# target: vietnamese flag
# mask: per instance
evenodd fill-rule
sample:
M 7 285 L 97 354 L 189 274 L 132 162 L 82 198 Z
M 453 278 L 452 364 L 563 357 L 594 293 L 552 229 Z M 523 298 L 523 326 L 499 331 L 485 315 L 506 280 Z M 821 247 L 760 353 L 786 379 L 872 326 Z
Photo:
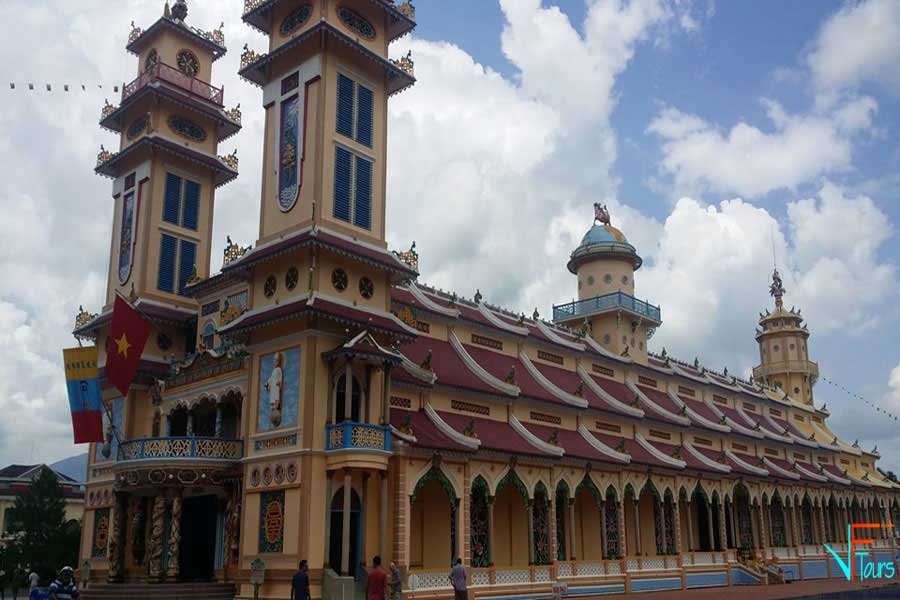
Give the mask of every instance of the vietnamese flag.
M 107 342 L 107 355 L 105 369 L 106 378 L 116 386 L 123 396 L 127 395 L 131 383 L 135 376 L 141 355 L 151 330 L 150 324 L 128 303 L 120 297 L 116 296 L 110 330 L 110 335 Z

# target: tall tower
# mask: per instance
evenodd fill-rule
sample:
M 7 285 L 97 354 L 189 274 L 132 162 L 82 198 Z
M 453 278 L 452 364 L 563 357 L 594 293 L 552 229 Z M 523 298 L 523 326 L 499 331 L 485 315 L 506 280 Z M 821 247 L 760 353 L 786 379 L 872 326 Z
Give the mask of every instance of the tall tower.
M 109 309 L 117 292 L 138 302 L 165 307 L 171 314 L 156 345 L 152 339 L 145 352 L 157 360 L 172 354 L 180 355 L 191 346 L 190 336 L 170 327 L 180 314 L 193 318 L 197 304 L 182 293 L 192 276 L 206 277 L 209 273 L 212 223 L 215 189 L 237 177 L 237 156 L 218 157 L 218 143 L 240 130 L 240 110 L 224 111 L 223 89 L 211 84 L 212 64 L 225 53 L 223 31 L 204 32 L 187 24 L 188 8 L 185 0 L 178 0 L 170 7 L 166 1 L 163 16 L 145 30 L 133 26 L 126 49 L 138 58 L 136 78 L 123 86 L 119 107 L 107 102 L 102 111 L 100 126 L 120 135 L 118 153 L 101 148 L 95 172 L 113 179 L 114 214 L 106 302 Z
M 647 342 L 661 322 L 661 309 L 634 297 L 634 273 L 641 267 L 642 259 L 620 230 L 611 225 L 610 216 L 605 206 L 595 204 L 595 216 L 593 225 L 584 236 L 580 245 L 572 252 L 567 268 L 578 277 L 578 301 L 554 306 L 554 321 L 578 330 L 587 327 L 594 340 L 613 353 L 630 356 L 639 363 L 647 363 Z
M 761 314 L 756 336 L 760 352 L 760 365 L 753 368 L 754 379 L 765 382 L 770 385 L 781 389 L 796 400 L 809 405 L 813 405 L 813 388 L 819 374 L 817 363 L 809 360 L 808 347 L 809 330 L 804 323 L 799 310 L 785 310 L 782 299 L 786 291 L 779 273 L 776 268 L 773 273 L 769 292 L 775 299 L 775 311 Z

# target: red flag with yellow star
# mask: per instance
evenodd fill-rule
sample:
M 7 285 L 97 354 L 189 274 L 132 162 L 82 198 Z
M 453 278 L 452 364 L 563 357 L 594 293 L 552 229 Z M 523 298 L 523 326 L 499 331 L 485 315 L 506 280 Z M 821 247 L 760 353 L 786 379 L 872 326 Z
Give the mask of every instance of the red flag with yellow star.
M 127 395 L 131 383 L 135 376 L 141 355 L 151 330 L 151 326 L 130 304 L 120 297 L 116 296 L 107 348 L 107 356 L 105 368 L 105 373 L 108 380 L 116 386 L 123 396 Z

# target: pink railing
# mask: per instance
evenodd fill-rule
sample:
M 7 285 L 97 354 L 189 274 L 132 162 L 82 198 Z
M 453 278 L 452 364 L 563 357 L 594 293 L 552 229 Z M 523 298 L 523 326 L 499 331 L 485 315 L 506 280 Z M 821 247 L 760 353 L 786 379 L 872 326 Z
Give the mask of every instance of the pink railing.
M 220 106 L 224 104 L 223 100 L 224 90 L 213 86 L 194 77 L 187 75 L 176 68 L 163 63 L 158 63 L 148 69 L 131 82 L 123 86 L 122 97 L 123 102 L 132 95 L 154 80 L 160 80 L 179 87 Z

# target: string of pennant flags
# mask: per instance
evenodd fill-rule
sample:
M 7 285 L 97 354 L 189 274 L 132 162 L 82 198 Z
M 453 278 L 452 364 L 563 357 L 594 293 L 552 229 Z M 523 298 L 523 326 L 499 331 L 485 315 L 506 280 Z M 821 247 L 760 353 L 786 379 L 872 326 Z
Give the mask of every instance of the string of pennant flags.
M 121 84 L 106 86 L 102 84 L 77 84 L 73 85 L 67 84 L 56 84 L 54 89 L 54 84 L 48 83 L 44 83 L 36 84 L 32 82 L 24 83 L 20 85 L 15 82 L 9 82 L 9 89 L 13 91 L 40 91 L 53 92 L 55 88 L 57 91 L 61 89 L 64 92 L 77 92 L 79 89 L 83 92 L 93 91 L 94 89 L 103 90 L 112 89 L 114 93 L 118 93 L 121 86 Z
M 848 395 L 862 402 L 871 408 L 874 408 L 876 412 L 896 421 L 900 421 L 900 417 L 895 413 L 886 409 L 858 394 L 848 389 L 839 383 L 832 380 L 826 377 L 822 376 L 821 379 L 830 385 L 842 391 Z

